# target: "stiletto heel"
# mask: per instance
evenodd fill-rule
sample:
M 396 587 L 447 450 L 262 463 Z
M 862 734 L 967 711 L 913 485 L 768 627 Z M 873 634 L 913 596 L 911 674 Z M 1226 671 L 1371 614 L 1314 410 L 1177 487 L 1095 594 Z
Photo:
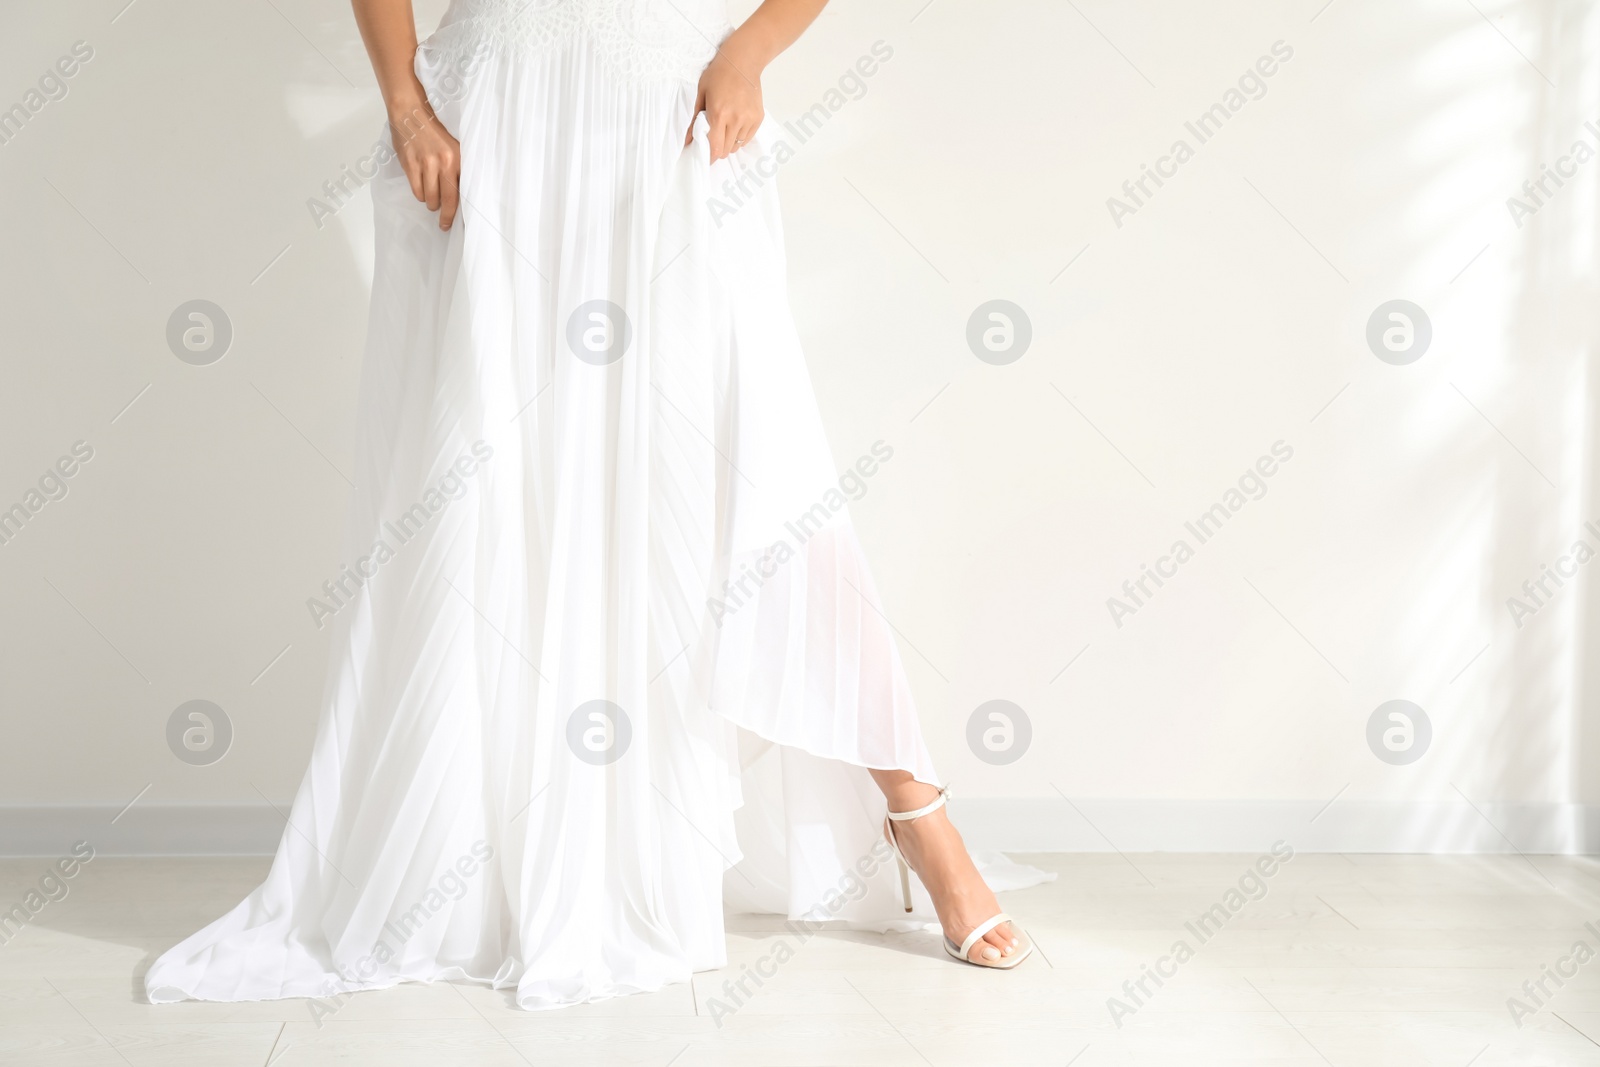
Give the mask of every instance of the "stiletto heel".
M 1001 912 L 974 927 L 959 946 L 947 935 L 942 938 L 944 949 L 950 956 L 964 963 L 994 969 L 1010 969 L 1021 963 L 1033 950 L 1031 939 L 1015 923 L 1008 914 Z M 947 785 L 931 803 L 915 810 L 906 812 L 888 812 L 884 825 L 884 834 L 894 853 L 898 863 L 902 896 L 906 912 L 913 911 L 909 877 L 911 866 L 899 847 L 892 823 L 913 820 L 944 807 L 950 795 L 950 789 Z M 1003 923 L 1011 922 L 1017 951 L 1010 956 L 1002 956 L 994 961 L 968 959 L 968 953 L 989 932 Z

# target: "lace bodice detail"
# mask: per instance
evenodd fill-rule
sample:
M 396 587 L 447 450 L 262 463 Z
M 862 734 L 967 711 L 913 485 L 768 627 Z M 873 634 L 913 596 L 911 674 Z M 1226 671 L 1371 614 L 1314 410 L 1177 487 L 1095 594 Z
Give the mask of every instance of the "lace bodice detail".
M 625 80 L 695 80 L 715 53 L 716 46 L 731 29 L 724 0 L 453 0 L 439 28 L 426 44 L 463 57 L 487 49 L 514 54 L 535 54 L 559 49 L 580 38 L 587 38 L 599 57 Z

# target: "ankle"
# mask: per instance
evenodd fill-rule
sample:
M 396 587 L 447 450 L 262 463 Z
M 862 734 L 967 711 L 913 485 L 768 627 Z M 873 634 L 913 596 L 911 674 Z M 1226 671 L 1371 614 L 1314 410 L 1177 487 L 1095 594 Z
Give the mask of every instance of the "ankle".
M 934 802 L 940 796 L 941 790 L 931 785 L 918 781 L 907 776 L 904 781 L 891 784 L 882 783 L 882 790 L 886 798 L 888 811 L 896 814 L 920 809 Z

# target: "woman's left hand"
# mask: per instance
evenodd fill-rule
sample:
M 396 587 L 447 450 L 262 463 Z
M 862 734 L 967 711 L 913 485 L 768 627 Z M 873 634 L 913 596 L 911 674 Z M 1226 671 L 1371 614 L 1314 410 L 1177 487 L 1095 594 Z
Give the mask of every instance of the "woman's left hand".
M 732 38 L 718 52 L 701 76 L 698 86 L 694 115 L 705 112 L 709 126 L 710 160 L 715 162 L 732 154 L 753 138 L 764 117 L 760 66 L 728 48 Z M 692 124 L 684 142 L 687 146 L 692 139 Z

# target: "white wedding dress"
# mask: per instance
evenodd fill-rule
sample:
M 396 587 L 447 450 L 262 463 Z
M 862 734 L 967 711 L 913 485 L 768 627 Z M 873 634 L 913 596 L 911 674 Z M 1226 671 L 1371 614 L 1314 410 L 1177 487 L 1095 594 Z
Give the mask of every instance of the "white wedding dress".
M 463 150 L 460 218 L 445 234 L 391 159 L 373 181 L 378 251 L 358 429 L 356 482 L 340 576 L 310 608 L 333 632 L 332 663 L 314 750 L 267 880 L 233 910 L 159 957 L 145 976 L 151 1002 L 321 997 L 411 980 L 468 979 L 512 989 L 523 1008 L 554 1007 L 656 988 L 725 963 L 724 910 L 761 911 L 880 928 L 935 918 L 924 891 L 908 918 L 879 831 L 885 804 L 865 768 L 900 768 L 937 785 L 901 663 L 849 521 L 788 308 L 778 204 L 770 181 L 746 181 L 743 207 L 714 217 L 707 202 L 775 145 L 772 122 L 733 159 L 710 164 L 702 117 L 687 149 L 699 74 L 730 27 L 721 0 L 454 0 L 441 28 L 418 49 L 416 71 Z M 986 856 L 985 875 L 997 889 L 1040 881 L 1043 873 Z

